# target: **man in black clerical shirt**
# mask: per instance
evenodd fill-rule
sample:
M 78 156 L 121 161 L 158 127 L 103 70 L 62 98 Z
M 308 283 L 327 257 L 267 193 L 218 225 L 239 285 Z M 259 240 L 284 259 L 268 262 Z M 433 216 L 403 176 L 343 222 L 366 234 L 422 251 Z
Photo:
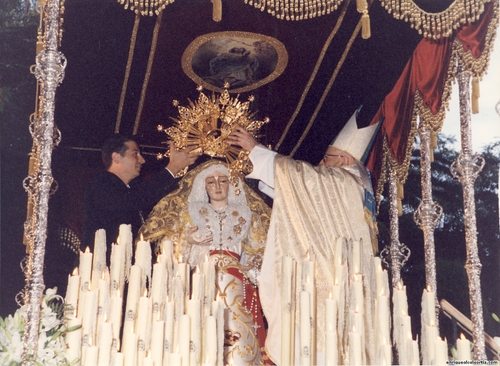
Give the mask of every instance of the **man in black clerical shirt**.
M 177 150 L 170 141 L 170 159 L 168 165 L 149 179 L 138 179 L 142 166 L 145 162 L 135 141 L 124 136 L 116 135 L 105 141 L 101 149 L 103 161 L 106 171 L 97 175 L 89 185 L 85 194 L 84 215 L 84 231 L 81 250 L 85 250 L 87 246 L 93 251 L 95 232 L 99 229 L 106 229 L 107 257 L 109 261 L 111 243 L 116 242 L 120 224 L 131 224 L 134 238 L 142 223 L 143 218 L 146 218 L 150 210 L 162 197 L 176 189 L 178 185 L 175 175 L 184 168 L 193 164 L 201 154 L 193 151 L 196 147 Z

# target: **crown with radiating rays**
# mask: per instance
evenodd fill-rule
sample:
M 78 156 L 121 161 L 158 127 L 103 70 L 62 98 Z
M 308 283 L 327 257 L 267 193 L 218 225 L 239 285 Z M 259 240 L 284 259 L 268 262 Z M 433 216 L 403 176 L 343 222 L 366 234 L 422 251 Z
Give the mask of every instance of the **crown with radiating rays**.
M 189 100 L 189 106 L 180 106 L 176 99 L 172 104 L 178 108 L 179 116 L 170 118 L 175 122 L 173 126 L 165 128 L 159 124 L 158 130 L 167 134 L 178 150 L 189 146 L 198 145 L 201 152 L 212 157 L 225 158 L 232 180 L 236 179 L 237 175 L 250 173 L 252 169 L 248 156 L 249 152 L 239 147 L 230 145 L 227 141 L 227 137 L 238 127 L 242 127 L 256 138 L 258 132 L 263 125 L 269 122 L 269 117 L 260 120 L 255 117 L 257 112 L 250 111 L 250 104 L 255 98 L 251 95 L 246 102 L 239 101 L 239 94 L 232 99 L 226 87 L 221 94 L 212 92 L 211 96 L 207 96 L 202 92 L 203 88 L 198 85 L 199 96 L 196 101 Z M 169 152 L 157 155 L 159 159 L 168 156 Z

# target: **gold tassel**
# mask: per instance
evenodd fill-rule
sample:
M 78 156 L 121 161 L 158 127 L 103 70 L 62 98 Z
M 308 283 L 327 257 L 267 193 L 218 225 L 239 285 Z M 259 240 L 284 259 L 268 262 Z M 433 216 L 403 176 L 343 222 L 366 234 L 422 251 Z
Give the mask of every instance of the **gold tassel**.
M 400 183 L 398 181 L 397 186 L 397 198 L 401 200 L 404 198 L 404 186 Z
M 366 0 L 356 0 L 356 4 L 357 10 L 359 13 L 363 13 L 367 7 L 367 3 Z
M 398 216 L 402 216 L 402 200 L 398 198 L 397 202 Z
M 371 37 L 370 20 L 369 16 L 368 11 L 365 11 L 362 17 L 362 38 L 364 39 L 368 39 Z
M 479 105 L 478 101 L 480 96 L 479 79 L 478 77 L 474 77 L 472 80 L 472 107 L 471 105 L 472 110 L 472 114 L 476 114 L 479 113 Z
M 213 5 L 213 20 L 216 22 L 220 22 L 222 18 L 222 0 L 211 0 L 211 1 Z
M 433 149 L 434 149 L 438 147 L 437 133 L 433 132 L 431 133 L 430 148 Z
M 437 148 L 437 134 L 433 132 L 431 132 L 430 139 L 430 144 L 429 148 L 430 152 L 430 161 L 433 162 L 434 162 L 434 149 Z

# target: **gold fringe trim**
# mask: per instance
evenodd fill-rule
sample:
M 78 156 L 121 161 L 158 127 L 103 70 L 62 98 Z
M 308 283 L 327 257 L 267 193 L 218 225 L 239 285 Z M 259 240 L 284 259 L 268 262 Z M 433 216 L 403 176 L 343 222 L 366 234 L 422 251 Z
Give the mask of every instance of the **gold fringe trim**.
M 412 28 L 415 28 L 423 37 L 427 38 L 438 39 L 442 37 L 449 37 L 454 30 L 465 24 L 471 23 L 479 19 L 484 10 L 484 5 L 492 0 L 456 0 L 452 2 L 448 8 L 443 11 L 436 13 L 429 13 L 423 10 L 412 0 L 381 0 L 382 6 L 395 18 L 410 23 Z
M 254 7 L 264 12 L 267 8 L 267 13 L 279 19 L 284 20 L 293 21 L 309 19 L 329 14 L 336 10 L 344 0 L 303 0 L 299 1 L 279 0 L 245 0 L 244 3 Z
M 496 37 L 496 33 L 499 23 L 499 4 L 498 0 L 493 0 L 493 13 L 492 18 L 487 30 L 484 49 L 479 58 L 475 58 L 470 51 L 465 51 L 461 42 L 455 38 L 453 45 L 453 56 L 457 57 L 460 63 L 464 66 L 464 70 L 471 73 L 472 76 L 481 80 L 483 75 L 486 73 L 489 64 L 491 52 L 493 49 L 494 42 Z
M 213 13 L 212 17 L 215 22 L 220 22 L 222 19 L 222 0 L 211 0 L 211 1 L 213 5 Z

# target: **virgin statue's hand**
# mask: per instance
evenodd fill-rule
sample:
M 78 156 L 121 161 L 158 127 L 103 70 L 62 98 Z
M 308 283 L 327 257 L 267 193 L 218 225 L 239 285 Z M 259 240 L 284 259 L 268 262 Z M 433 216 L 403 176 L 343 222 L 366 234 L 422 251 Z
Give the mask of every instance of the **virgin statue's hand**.
M 202 232 L 198 230 L 198 227 L 193 227 L 188 229 L 186 237 L 188 243 L 192 245 L 208 246 L 212 243 L 213 239 L 211 232 L 209 231 Z

